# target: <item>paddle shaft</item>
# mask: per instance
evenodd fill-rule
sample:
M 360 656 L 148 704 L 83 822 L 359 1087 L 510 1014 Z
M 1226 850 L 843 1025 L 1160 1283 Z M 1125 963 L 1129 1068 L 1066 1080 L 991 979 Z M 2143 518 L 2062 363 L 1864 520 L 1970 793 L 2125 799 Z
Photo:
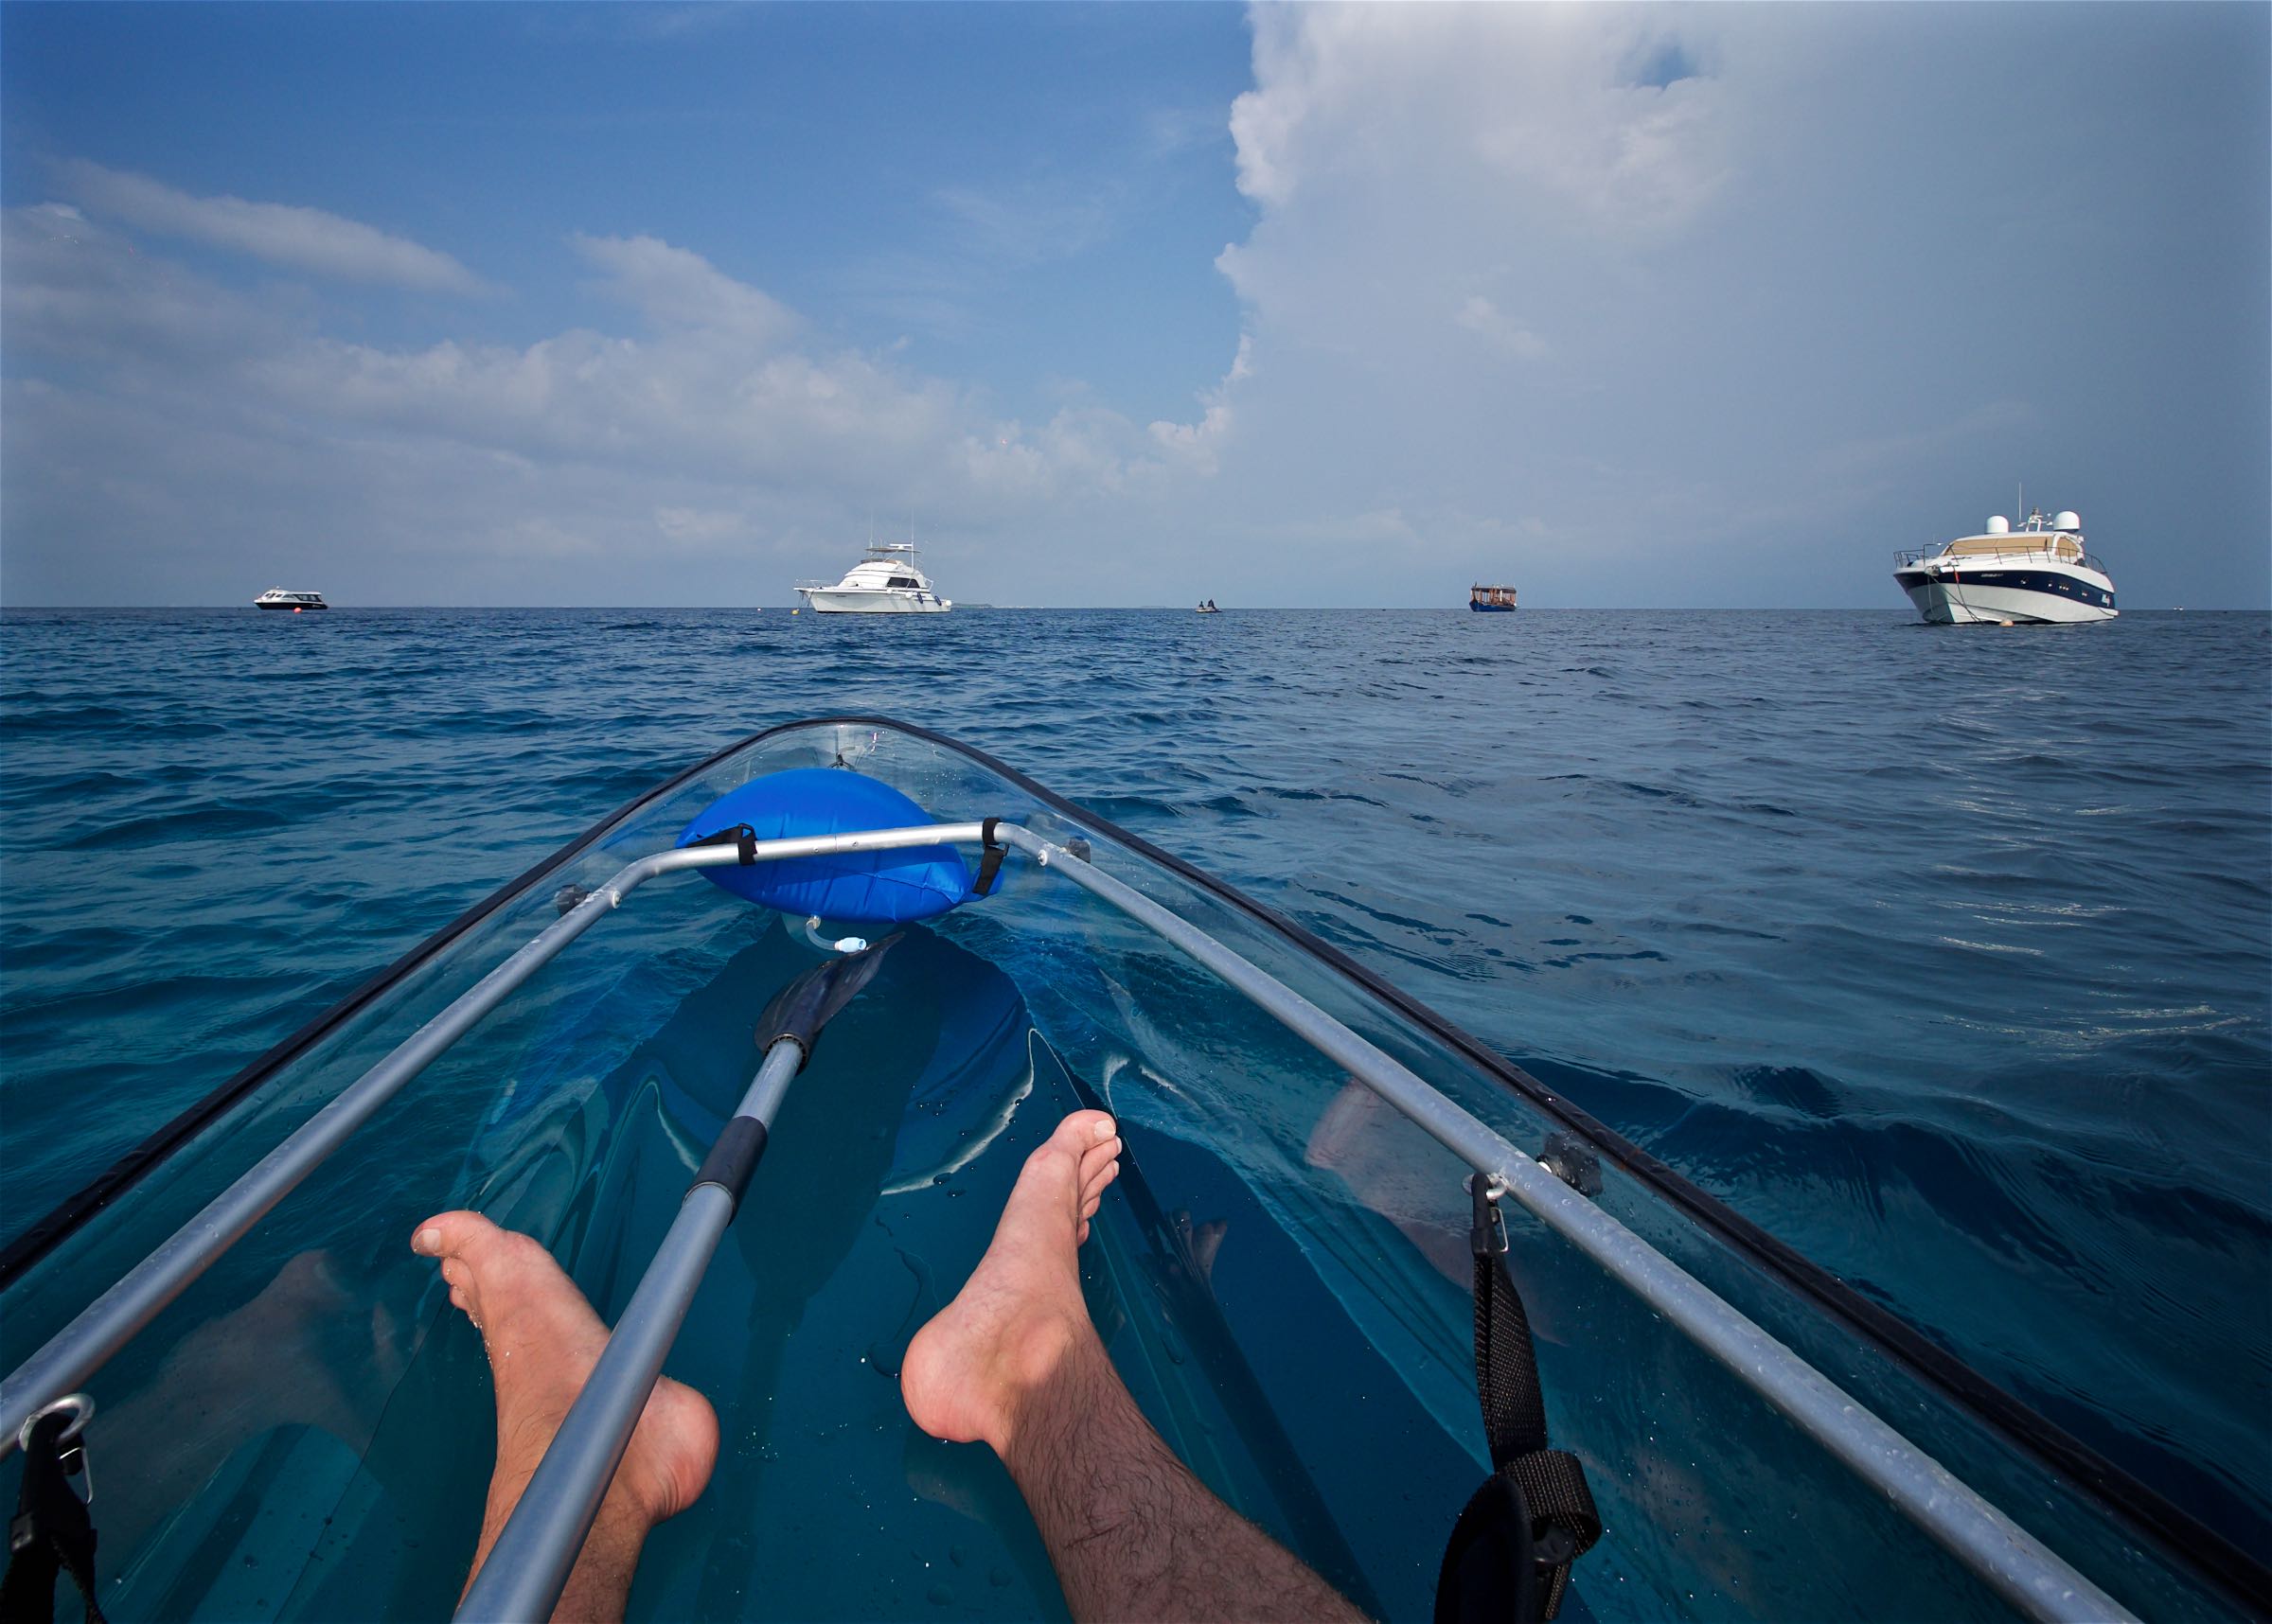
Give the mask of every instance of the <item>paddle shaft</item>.
M 707 1161 L 614 1329 L 598 1361 L 453 1616 L 463 1624 L 550 1618 L 704 1273 L 737 1208 L 740 1188 L 757 1159 L 752 1154 L 730 1188 L 709 1179 Z M 785 1039 L 772 1044 L 736 1115 L 768 1128 L 805 1056 L 798 1042 Z

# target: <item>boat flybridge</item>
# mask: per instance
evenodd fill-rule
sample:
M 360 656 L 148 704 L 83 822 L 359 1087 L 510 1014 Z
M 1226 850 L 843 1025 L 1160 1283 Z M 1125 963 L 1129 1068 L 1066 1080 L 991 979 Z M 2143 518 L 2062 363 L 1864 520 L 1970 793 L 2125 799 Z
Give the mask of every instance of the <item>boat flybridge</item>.
M 814 580 L 800 582 L 795 589 L 817 613 L 886 613 L 942 612 L 952 609 L 951 601 L 937 594 L 930 579 L 916 564 L 916 546 L 912 542 L 870 543 L 861 560 L 834 584 Z
M 278 587 L 267 590 L 254 600 L 255 606 L 260 609 L 293 611 L 325 609 L 328 607 L 319 591 L 299 590 L 289 590 Z
M 832 717 L 773 727 L 695 764 L 567 843 L 226 1083 L 0 1250 L 0 1441 L 56 1504 L 100 1456 L 98 1600 L 114 1619 L 525 1619 L 548 1615 L 659 1369 L 706 1394 L 727 1441 L 707 1493 L 649 1539 L 630 1618 L 1064 1618 L 1066 1607 L 1025 1507 L 985 1448 L 936 1443 L 908 1422 L 896 1384 L 910 1339 L 975 1265 L 1027 1149 L 1076 1105 L 1111 1110 L 1127 1148 L 1082 1254 L 1090 1312 L 1138 1403 L 1199 1478 L 1378 1619 L 1430 1617 L 1447 1532 L 1500 1503 L 1530 1508 L 1497 1561 L 1553 1590 L 1565 1617 L 2220 1619 L 2272 1611 L 2264 1564 L 1887 1310 L 1292 920 L 966 745 L 884 717 Z M 463 1604 L 494 1428 L 481 1343 L 406 1237 L 418 1216 L 472 1207 L 550 1247 L 614 1332 Z M 1535 1378 L 1522 1437 L 1508 1435 L 1502 1380 L 1518 1364 Z
M 2003 515 L 1990 517 L 1982 533 L 1952 539 L 1938 550 L 1898 553 L 1895 577 L 1928 624 L 2070 623 L 2116 618 L 2115 586 L 2102 562 L 2087 553 L 2078 514 L 2063 510 L 2048 519 L 2037 507 L 2015 529 Z

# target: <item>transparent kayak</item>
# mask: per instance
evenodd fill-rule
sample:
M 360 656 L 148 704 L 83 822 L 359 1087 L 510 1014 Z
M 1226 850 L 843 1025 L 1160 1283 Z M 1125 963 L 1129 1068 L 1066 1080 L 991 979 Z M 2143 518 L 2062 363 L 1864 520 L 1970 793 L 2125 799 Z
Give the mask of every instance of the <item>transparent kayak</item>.
M 673 842 L 719 796 L 784 768 L 842 768 L 903 791 L 973 855 L 989 834 L 1007 851 L 992 893 L 906 930 L 781 1101 L 767 1151 L 664 1367 L 716 1405 L 721 1456 L 702 1500 L 650 1539 L 630 1603 L 633 1619 L 1064 1618 L 1065 1604 L 1018 1492 L 987 1451 L 927 1439 L 906 1420 L 896 1379 L 909 1339 L 967 1277 L 1027 1150 L 1077 1105 L 1114 1112 L 1127 1153 L 1083 1255 L 1090 1311 L 1144 1412 L 1207 1484 L 1377 1617 L 1429 1617 L 1447 1534 L 1488 1469 L 1472 1348 L 1471 1176 L 1499 1189 L 1556 1445 L 1582 1459 L 1606 1531 L 1576 1566 L 1564 1618 L 2220 1618 L 2272 1610 L 2264 1567 L 1464 1033 L 1279 915 L 971 749 L 884 718 L 826 718 L 761 733 L 654 789 L 491 896 L 130 1155 L 0 1255 L 0 1448 L 40 1406 L 84 1391 L 101 1605 L 113 1620 L 440 1618 L 457 1605 L 492 1459 L 490 1386 L 479 1340 L 407 1239 L 419 1217 L 465 1206 L 541 1239 L 614 1324 L 757 1066 L 751 1022 L 780 988 L 827 957 L 829 932 L 701 884 Z

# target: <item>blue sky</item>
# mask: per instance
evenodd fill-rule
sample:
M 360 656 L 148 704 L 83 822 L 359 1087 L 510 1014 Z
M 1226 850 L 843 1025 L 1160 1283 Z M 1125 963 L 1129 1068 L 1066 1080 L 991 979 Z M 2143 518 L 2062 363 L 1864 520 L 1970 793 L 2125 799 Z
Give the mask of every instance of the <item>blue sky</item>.
M 914 526 L 950 594 L 997 603 L 1455 604 L 1472 578 L 1515 580 L 1531 605 L 1901 606 L 1889 560 L 2030 499 L 2079 509 L 2130 605 L 2265 607 L 2272 594 L 2272 9 L 2258 5 L 1611 8 L 56 6 L 1 8 L 0 598 L 9 603 L 233 603 L 277 583 L 362 603 L 773 603 L 848 562 L 870 526 Z

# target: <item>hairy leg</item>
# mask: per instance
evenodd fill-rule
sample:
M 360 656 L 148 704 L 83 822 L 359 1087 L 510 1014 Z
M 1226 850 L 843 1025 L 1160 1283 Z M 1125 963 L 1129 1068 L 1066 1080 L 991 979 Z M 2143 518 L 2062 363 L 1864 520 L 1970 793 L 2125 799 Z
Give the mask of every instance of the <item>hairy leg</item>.
M 475 1212 L 454 1211 L 429 1218 L 414 1233 L 413 1250 L 438 1259 L 453 1299 L 482 1333 L 494 1379 L 497 1415 L 496 1461 L 469 1583 L 482 1565 L 607 1342 L 608 1330 L 545 1249 L 528 1237 L 502 1229 Z M 665 1379 L 650 1397 L 555 1612 L 555 1620 L 620 1620 L 641 1548 L 651 1527 L 690 1506 L 708 1481 L 717 1452 L 718 1428 L 708 1402 L 681 1384 Z
M 901 1370 L 902 1392 L 914 1421 L 934 1438 L 988 1443 L 1006 1465 L 1026 1498 L 1076 1619 L 1357 1620 L 1363 1616 L 1316 1574 L 1198 1482 L 1147 1422 L 1121 1382 L 1087 1315 L 1079 1285 L 1077 1249 L 1116 1167 L 1120 1146 L 1109 1116 L 1083 1110 L 1068 1117 L 1023 1168 L 990 1247 L 960 1295 L 915 1336 Z

